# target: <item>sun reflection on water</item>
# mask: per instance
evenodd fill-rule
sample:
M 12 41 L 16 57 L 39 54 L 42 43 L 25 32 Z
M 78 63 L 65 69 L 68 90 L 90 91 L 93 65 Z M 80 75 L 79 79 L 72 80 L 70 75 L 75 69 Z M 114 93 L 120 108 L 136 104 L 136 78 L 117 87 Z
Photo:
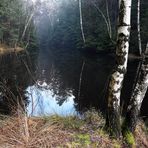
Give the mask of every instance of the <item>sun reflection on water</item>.
M 42 85 L 38 80 L 38 83 L 32 86 L 29 86 L 26 90 L 26 96 L 27 96 L 29 100 L 29 104 L 27 108 L 28 115 L 31 116 L 49 115 L 56 114 L 64 116 L 69 115 L 73 115 L 77 112 L 75 112 L 74 101 L 74 96 L 70 93 L 72 92 L 67 92 L 67 96 L 64 99 L 66 100 L 61 104 L 63 105 L 58 104 L 58 102 L 57 98 L 62 97 L 62 96 L 55 95 L 51 89 L 50 88 L 50 84 L 49 86 L 46 82 L 42 82 Z

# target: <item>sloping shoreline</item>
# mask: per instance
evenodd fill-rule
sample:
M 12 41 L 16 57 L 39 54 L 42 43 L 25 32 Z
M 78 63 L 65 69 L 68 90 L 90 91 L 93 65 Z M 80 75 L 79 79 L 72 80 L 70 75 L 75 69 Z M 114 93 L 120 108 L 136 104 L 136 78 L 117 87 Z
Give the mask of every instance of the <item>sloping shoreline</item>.
M 145 126 L 143 122 L 138 122 L 140 123 L 137 127 L 136 131 L 133 138 L 129 133 L 126 138 L 117 139 L 117 140 L 112 137 L 110 137 L 108 133 L 103 128 L 105 124 L 103 117 L 96 112 L 89 111 L 85 114 L 85 118 L 81 119 L 75 116 L 68 116 L 64 117 L 56 115 L 39 117 L 29 117 L 22 115 L 11 117 L 4 117 L 4 116 L 0 118 L 0 147 L 20 147 L 29 148 L 34 147 L 38 148 L 47 147 L 63 148 L 61 147 L 70 148 L 82 148 L 82 147 L 86 148 L 90 147 L 95 148 L 99 147 L 102 148 L 108 148 L 141 147 L 146 148 L 148 145 L 148 141 L 147 143 L 148 138 Z
M 14 53 L 16 53 L 24 51 L 24 48 L 18 46 L 14 48 L 8 46 L 3 44 L 0 44 L 0 55 L 8 54 L 16 52 Z

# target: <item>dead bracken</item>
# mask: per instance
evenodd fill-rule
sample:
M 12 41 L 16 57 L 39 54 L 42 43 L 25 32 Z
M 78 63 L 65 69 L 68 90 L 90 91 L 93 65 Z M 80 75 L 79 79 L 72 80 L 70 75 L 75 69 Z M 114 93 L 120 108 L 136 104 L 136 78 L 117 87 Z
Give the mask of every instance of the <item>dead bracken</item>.
M 105 123 L 103 117 L 95 111 L 87 111 L 81 119 L 75 116 L 71 116 L 63 117 L 56 115 L 41 117 L 26 117 L 24 114 L 20 116 L 16 117 L 9 117 L 1 116 L 0 125 L 0 147 L 2 148 L 6 147 L 9 148 L 34 148 L 55 147 L 61 147 L 74 148 L 89 147 L 96 148 L 94 147 L 109 148 L 117 148 L 129 146 L 125 139 L 116 140 L 108 135 L 108 134 L 104 129 L 104 125 Z M 145 148 L 148 147 L 148 137 L 145 124 L 140 121 L 136 129 L 135 138 L 135 142 L 137 147 L 141 147 Z M 131 140 L 128 134 L 129 140 Z

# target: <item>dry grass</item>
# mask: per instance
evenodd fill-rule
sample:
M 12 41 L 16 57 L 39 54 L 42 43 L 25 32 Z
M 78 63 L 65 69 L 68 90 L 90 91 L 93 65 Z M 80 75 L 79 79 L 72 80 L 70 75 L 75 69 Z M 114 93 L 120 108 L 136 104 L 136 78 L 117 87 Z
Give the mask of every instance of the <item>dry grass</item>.
M 44 119 L 34 118 L 30 119 L 28 118 L 27 120 L 28 132 L 26 132 L 26 127 L 23 125 L 25 124 L 23 120 L 15 117 L 14 118 L 10 118 L 2 122 L 0 129 L 0 134 L 1 132 L 0 139 L 0 147 L 6 147 L 11 148 L 15 147 L 20 148 L 33 148 L 56 147 L 60 144 L 64 143 L 65 141 L 65 139 L 69 138 L 70 134 L 71 133 L 66 132 L 63 130 L 59 130 L 57 126 L 51 125 L 47 125 L 46 121 Z
M 89 112 L 85 114 L 83 119 L 79 119 L 78 117 L 68 116 L 70 117 L 61 117 L 57 115 L 52 116 L 48 117 L 34 117 L 28 118 L 23 114 L 16 117 L 7 117 L 1 116 L 0 125 L 0 148 L 57 148 L 112 148 L 128 147 L 123 140 L 117 140 L 110 138 L 108 134 L 103 130 L 104 120 L 102 116 L 94 112 Z M 142 122 L 138 125 L 135 136 L 137 148 L 148 148 L 148 142 L 147 144 L 148 139 L 145 128 L 144 124 Z
M 144 124 L 143 122 L 139 122 L 139 123 L 136 129 L 135 134 L 135 139 L 137 146 L 137 147 L 144 148 L 148 148 L 148 135 L 147 128 Z

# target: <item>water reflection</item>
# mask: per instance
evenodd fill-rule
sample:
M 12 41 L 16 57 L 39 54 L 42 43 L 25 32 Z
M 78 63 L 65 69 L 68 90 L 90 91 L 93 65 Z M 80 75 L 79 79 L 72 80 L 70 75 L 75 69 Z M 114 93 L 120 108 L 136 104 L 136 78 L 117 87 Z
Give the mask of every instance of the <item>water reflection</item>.
M 35 60 L 36 58 L 32 56 L 31 59 L 30 58 L 32 64 L 31 65 L 28 59 L 27 61 L 27 56 L 23 54 L 17 55 L 13 53 L 12 54 L 0 56 L 0 98 L 0 113 L 5 114 L 15 114 L 17 110 L 18 104 L 18 103 L 22 105 L 22 106 L 27 105 L 28 101 L 24 95 L 24 91 L 28 85 L 32 85 L 34 81 L 33 82 L 32 76 L 36 76 L 34 74 L 35 68 L 33 63 L 35 63 Z M 30 71 L 29 73 L 27 69 L 31 70 Z
M 105 96 L 107 92 L 107 84 L 108 80 L 114 61 L 112 57 L 108 55 L 89 55 L 82 53 L 78 51 L 74 51 L 70 49 L 46 49 L 42 48 L 36 55 L 38 55 L 31 59 L 32 67 L 29 63 L 25 56 L 20 54 L 18 58 L 16 55 L 10 55 L 5 57 L 1 57 L 0 66 L 1 70 L 0 77 L 0 113 L 8 114 L 12 113 L 12 106 L 17 107 L 17 103 L 23 101 L 28 110 L 28 114 L 33 116 L 40 115 L 51 114 L 56 113 L 62 115 L 74 114 L 78 113 L 80 114 L 89 109 L 93 107 L 100 110 L 104 112 L 106 108 L 105 103 Z M 123 110 L 126 109 L 126 106 L 131 95 L 132 87 L 137 66 L 138 61 L 129 61 L 127 74 L 125 79 L 121 97 L 123 106 L 124 106 Z M 80 77 L 83 61 L 85 61 L 83 72 L 81 85 L 80 92 L 80 97 L 78 97 Z M 145 98 L 142 108 L 142 115 L 147 116 L 147 102 Z M 30 67 L 27 68 L 24 63 L 24 62 Z M 31 70 L 29 73 L 27 69 Z M 32 57 L 31 53 L 29 57 Z
M 96 54 L 80 52 L 80 51 L 72 46 L 73 39 L 72 36 L 78 34 L 76 24 L 72 24 L 76 34 L 71 34 L 61 31 L 58 37 L 61 26 L 61 23 L 68 24 L 67 29 L 69 25 L 64 18 L 68 18 L 70 10 L 73 6 L 72 4 L 68 9 L 64 9 L 64 12 L 49 9 L 42 4 L 42 13 L 35 17 L 36 34 L 39 47 L 39 51 L 35 50 L 36 53 L 31 53 L 33 49 L 28 49 L 29 58 L 24 54 L 17 55 L 13 54 L 0 57 L 0 113 L 10 114 L 12 111 L 11 107 L 23 102 L 27 108 L 29 115 L 36 115 L 51 114 L 55 113 L 65 115 L 67 114 L 80 113 L 93 107 L 102 111 L 106 110 L 105 101 L 105 96 L 107 93 L 107 86 L 111 70 L 114 64 L 114 57 L 107 54 Z M 138 63 L 139 62 L 131 61 L 128 64 L 128 69 L 122 92 L 122 103 L 125 108 L 131 95 L 132 87 Z M 142 109 L 144 115 L 148 115 L 147 106 L 148 102 L 145 98 Z M 80 77 L 82 69 L 82 66 L 85 61 L 81 79 L 81 88 L 80 85 Z M 61 38 L 65 38 L 69 40 L 65 42 L 61 42 Z M 55 13 L 49 13 L 48 11 L 51 11 Z M 65 4 L 63 8 L 67 8 Z M 71 22 L 71 19 L 67 20 Z M 69 38 L 65 37 L 69 35 Z M 80 14 L 75 14 L 76 16 Z M 146 97 L 148 96 L 148 92 Z
M 67 92 L 67 96 L 65 96 L 65 97 L 54 94 L 53 90 L 52 90 L 50 85 L 49 85 L 45 82 L 39 82 L 38 80 L 38 83 L 32 86 L 29 86 L 26 90 L 27 94 L 26 95 L 28 98 L 30 103 L 29 104 L 27 108 L 28 115 L 35 116 L 51 114 L 57 114 L 65 116 L 68 115 L 73 115 L 77 112 L 75 112 L 74 103 L 74 96 L 73 96 L 71 91 L 69 92 Z M 61 103 L 61 100 L 65 100 L 63 101 Z

